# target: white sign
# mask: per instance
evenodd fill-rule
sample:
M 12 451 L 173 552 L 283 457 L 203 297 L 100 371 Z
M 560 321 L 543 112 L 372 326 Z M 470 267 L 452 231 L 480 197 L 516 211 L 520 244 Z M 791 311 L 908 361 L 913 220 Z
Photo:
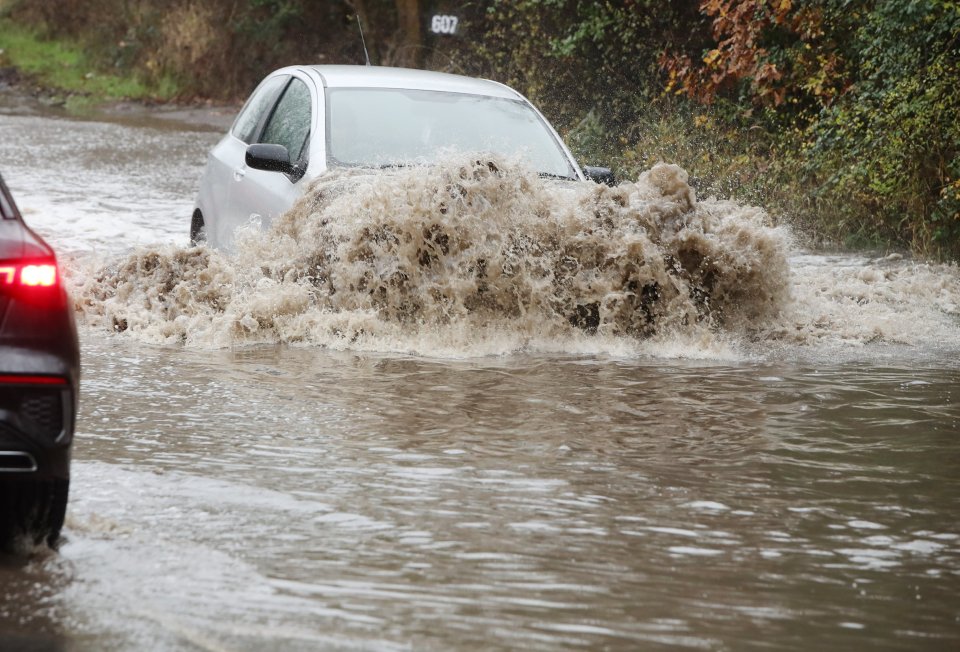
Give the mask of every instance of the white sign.
M 451 35 L 456 34 L 459 21 L 459 17 L 452 15 L 443 15 L 439 14 L 433 16 L 431 22 L 431 31 L 436 34 Z

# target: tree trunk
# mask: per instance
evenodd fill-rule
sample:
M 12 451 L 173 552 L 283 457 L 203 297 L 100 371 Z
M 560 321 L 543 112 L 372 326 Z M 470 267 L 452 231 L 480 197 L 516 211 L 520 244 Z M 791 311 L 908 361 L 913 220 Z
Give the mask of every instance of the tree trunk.
M 396 4 L 400 34 L 400 46 L 397 53 L 397 63 L 414 68 L 422 68 L 425 60 L 425 48 L 420 4 L 420 0 L 396 0 Z

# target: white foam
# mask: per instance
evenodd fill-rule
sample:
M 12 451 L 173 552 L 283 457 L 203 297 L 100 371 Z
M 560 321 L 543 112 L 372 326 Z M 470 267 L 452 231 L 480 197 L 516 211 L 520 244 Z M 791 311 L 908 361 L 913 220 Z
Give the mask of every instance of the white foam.
M 249 228 L 237 233 L 236 252 L 229 256 L 205 247 L 151 246 L 121 256 L 89 257 L 66 265 L 82 322 L 151 343 L 217 348 L 274 343 L 461 359 L 522 352 L 739 361 L 776 348 L 807 347 L 822 351 L 878 345 L 955 347 L 960 343 L 960 272 L 955 266 L 921 263 L 902 258 L 829 257 L 792 253 L 789 230 L 772 226 L 762 210 L 718 200 L 697 201 L 682 168 L 661 164 L 619 187 L 545 180 L 515 162 L 460 157 L 437 166 L 366 173 L 354 171 L 332 172 L 316 180 L 302 200 L 264 232 Z
M 516 163 L 461 158 L 439 166 L 366 174 L 339 172 L 322 176 L 294 209 L 274 222 L 265 234 L 251 229 L 237 235 L 236 253 L 230 257 L 206 248 L 150 247 L 119 258 L 71 268 L 78 309 L 86 323 L 150 342 L 208 348 L 279 342 L 344 349 L 412 353 L 445 357 L 487 356 L 519 351 L 737 359 L 737 334 L 777 316 L 789 296 L 788 232 L 769 226 L 763 211 L 727 202 L 697 202 L 682 168 L 659 164 L 634 182 L 611 188 L 594 184 L 548 182 Z

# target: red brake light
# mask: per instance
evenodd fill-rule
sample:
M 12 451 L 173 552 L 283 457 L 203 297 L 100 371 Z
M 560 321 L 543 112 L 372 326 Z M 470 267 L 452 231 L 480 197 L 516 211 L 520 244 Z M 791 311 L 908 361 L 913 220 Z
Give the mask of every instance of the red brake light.
M 51 287 L 57 284 L 57 269 L 55 265 L 49 264 L 31 264 L 22 267 L 20 275 L 20 281 L 22 285 L 36 287 Z
M 0 287 L 11 289 L 26 287 L 55 287 L 58 283 L 58 271 L 55 263 L 41 262 L 33 262 L 29 263 L 0 263 Z
M 0 286 L 5 287 L 12 286 L 16 283 L 17 273 L 17 267 L 10 265 L 0 266 Z
M 45 258 L 0 262 L 0 295 L 7 295 L 17 300 L 36 305 L 51 307 L 59 307 L 65 299 L 58 269 L 55 260 Z

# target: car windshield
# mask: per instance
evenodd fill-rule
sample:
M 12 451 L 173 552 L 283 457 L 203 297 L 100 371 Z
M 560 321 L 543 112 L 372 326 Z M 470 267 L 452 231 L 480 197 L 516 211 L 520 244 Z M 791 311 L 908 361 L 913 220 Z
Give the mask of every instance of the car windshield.
M 556 139 L 539 115 L 526 103 L 512 99 L 457 93 L 403 89 L 335 88 L 327 90 L 327 132 L 328 160 L 331 165 L 371 167 L 432 163 L 439 157 L 457 152 L 484 152 L 509 156 L 520 155 L 541 174 L 575 179 L 571 165 Z

